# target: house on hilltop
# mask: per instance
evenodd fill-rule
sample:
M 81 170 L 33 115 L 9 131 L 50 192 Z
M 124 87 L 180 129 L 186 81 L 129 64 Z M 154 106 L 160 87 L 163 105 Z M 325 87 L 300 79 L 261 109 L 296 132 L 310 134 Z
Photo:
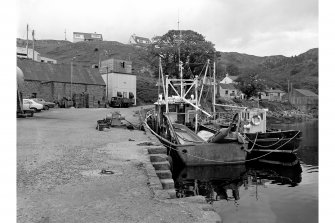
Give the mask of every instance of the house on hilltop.
M 71 64 L 53 64 L 41 63 L 31 60 L 17 59 L 17 66 L 22 70 L 24 77 L 24 84 L 21 90 L 24 98 L 29 98 L 33 97 L 42 98 L 48 101 L 54 101 L 59 102 L 64 98 L 73 98 L 77 95 L 85 93 L 90 103 L 85 105 L 84 107 L 98 107 L 98 102 L 103 103 L 105 95 L 105 84 L 97 69 L 93 69 L 80 66 L 72 66 L 72 76 L 71 73 Z
M 74 43 L 84 41 L 103 41 L 103 39 L 102 34 L 92 33 L 75 32 L 73 32 L 73 41 Z
M 132 34 L 129 40 L 129 43 L 133 45 L 144 46 L 146 46 L 150 44 L 151 42 L 149 38 L 141 37 L 135 35 L 137 34 L 133 34 L 133 36 Z
M 293 105 L 299 108 L 300 110 L 305 111 L 309 111 L 314 109 L 318 109 L 318 95 L 311 91 L 306 89 L 292 89 L 288 96 L 289 102 Z

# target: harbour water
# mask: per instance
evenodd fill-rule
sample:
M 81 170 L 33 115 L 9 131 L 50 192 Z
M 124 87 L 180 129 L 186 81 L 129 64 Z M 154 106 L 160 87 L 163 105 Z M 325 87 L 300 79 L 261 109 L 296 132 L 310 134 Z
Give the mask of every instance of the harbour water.
M 174 171 L 175 186 L 179 197 L 202 195 L 206 197 L 207 202 L 211 203 L 224 222 L 258 222 L 264 222 L 268 223 L 275 222 L 296 222 L 294 223 L 318 222 L 318 121 L 290 124 L 276 124 L 270 125 L 270 127 L 283 130 L 288 129 L 295 129 L 303 131 L 303 137 L 300 148 L 297 154 L 299 160 L 299 164 L 292 167 L 255 163 L 243 165 L 200 167 L 188 167 Z

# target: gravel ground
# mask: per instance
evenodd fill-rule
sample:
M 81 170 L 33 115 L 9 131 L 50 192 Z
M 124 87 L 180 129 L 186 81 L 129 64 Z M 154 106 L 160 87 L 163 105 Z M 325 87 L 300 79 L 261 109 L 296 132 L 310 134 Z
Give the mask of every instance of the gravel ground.
M 33 118 L 17 119 L 17 222 L 136 222 L 211 222 L 206 215 L 203 204 L 186 202 L 182 200 L 173 199 L 161 200 L 156 198 L 148 185 L 148 179 L 145 168 L 147 157 L 144 147 L 136 145 L 141 142 L 156 140 L 142 131 L 114 128 L 108 131 L 99 131 L 95 129 L 97 120 L 102 119 L 112 111 L 119 111 L 129 122 L 136 123 L 139 119 L 133 113 L 140 108 L 109 109 L 101 108 L 99 109 L 53 109 L 35 114 Z M 115 172 L 111 175 L 99 175 L 100 169 L 108 169 Z

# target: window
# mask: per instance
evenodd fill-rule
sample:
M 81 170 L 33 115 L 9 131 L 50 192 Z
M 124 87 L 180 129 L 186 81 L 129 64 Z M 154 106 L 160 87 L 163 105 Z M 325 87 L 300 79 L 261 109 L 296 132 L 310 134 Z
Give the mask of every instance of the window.
M 278 93 L 278 96 L 280 96 L 280 93 Z
M 74 34 L 74 36 L 75 38 L 84 39 L 84 35 L 82 34 Z
M 122 97 L 122 93 L 121 92 L 117 92 L 117 97 Z
M 228 90 L 227 91 L 226 89 L 225 94 L 228 95 Z
M 125 68 L 125 62 L 121 62 L 121 67 L 124 68 Z
M 99 34 L 91 34 L 91 37 L 94 38 L 101 38 L 101 35 Z
M 123 98 L 127 98 L 127 92 L 123 92 Z
M 131 92 L 129 92 L 129 99 L 133 99 L 134 98 L 134 94 Z

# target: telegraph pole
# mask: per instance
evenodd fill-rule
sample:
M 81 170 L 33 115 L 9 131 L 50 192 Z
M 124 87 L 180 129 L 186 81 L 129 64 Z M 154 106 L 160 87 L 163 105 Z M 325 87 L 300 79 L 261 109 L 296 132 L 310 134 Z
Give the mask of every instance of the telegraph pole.
M 32 34 L 33 48 L 33 62 L 34 60 L 34 39 L 35 41 L 34 36 L 34 30 L 32 30 Z
M 28 44 L 29 46 L 28 40 L 29 42 L 28 35 L 29 30 L 29 26 L 27 23 L 27 27 L 25 28 L 27 28 L 26 32 L 27 36 L 26 48 L 27 54 L 27 60 L 28 58 Z
M 107 85 L 106 87 L 106 91 L 107 97 L 106 95 L 107 101 L 107 103 L 109 103 L 108 94 L 108 63 L 106 67 L 106 72 L 107 72 L 106 76 L 107 82 L 106 80 Z
M 70 97 L 72 101 L 72 83 L 73 69 L 73 62 L 71 59 L 71 75 L 70 73 L 71 77 L 70 91 Z

